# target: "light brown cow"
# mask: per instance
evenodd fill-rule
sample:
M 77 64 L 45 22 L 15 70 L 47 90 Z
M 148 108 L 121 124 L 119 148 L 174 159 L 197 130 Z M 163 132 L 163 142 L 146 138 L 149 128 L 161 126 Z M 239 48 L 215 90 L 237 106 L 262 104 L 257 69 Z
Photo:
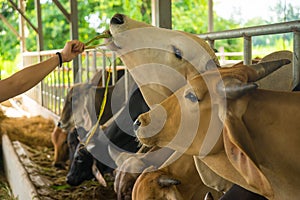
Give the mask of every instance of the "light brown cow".
M 67 139 L 67 132 L 61 128 L 57 126 L 55 126 L 55 127 L 51 134 L 51 140 L 54 147 L 54 158 L 53 165 L 58 168 L 65 168 L 65 162 L 69 159 Z
M 115 149 L 109 148 L 110 155 L 113 157 L 118 167 L 116 171 L 115 184 L 115 190 L 118 195 L 118 199 L 128 199 L 132 197 L 133 200 L 153 199 L 162 199 L 160 200 L 169 199 L 180 199 L 189 200 L 204 199 L 205 194 L 208 192 L 212 194 L 215 198 L 219 198 L 224 192 L 219 192 L 204 185 L 195 166 L 193 156 L 184 154 L 168 149 L 164 149 L 164 151 L 157 147 L 152 148 L 144 154 L 139 153 L 135 155 L 122 152 L 123 153 L 117 153 Z M 226 189 L 231 187 L 233 184 L 229 184 Z M 160 150 L 159 154 L 154 153 Z M 218 188 L 219 191 L 225 191 L 219 188 Z
M 149 145 L 167 146 L 180 151 L 186 150 L 190 154 L 199 156 L 198 158 L 219 175 L 226 179 L 247 189 L 271 199 L 298 199 L 300 194 L 299 185 L 300 166 L 299 147 L 300 140 L 299 107 L 300 93 L 270 91 L 258 89 L 254 82 L 260 79 L 282 65 L 289 63 L 285 59 L 270 65 L 252 67 L 242 66 L 235 69 L 223 69 L 208 71 L 192 79 L 189 83 L 149 112 L 141 115 L 138 123 L 141 127 L 137 130 L 137 135 L 142 143 Z M 163 127 L 155 133 L 155 127 Z M 219 134 L 215 133 L 219 127 Z M 190 139 L 190 143 L 185 142 Z
M 161 166 L 158 170 L 151 166 L 145 170 L 138 178 L 135 183 L 132 194 L 132 199 L 135 200 L 158 199 L 165 200 L 193 200 L 204 199 L 207 192 L 210 192 L 214 198 L 218 199 L 222 196 L 223 192 L 218 192 L 204 185 L 202 181 L 198 175 L 194 162 L 193 157 L 189 155 L 183 154 L 181 156 L 165 166 Z
M 167 97 L 174 91 L 185 84 L 186 80 L 201 72 L 205 71 L 205 64 L 203 68 L 203 63 L 213 60 L 213 63 L 219 65 L 217 58 L 213 51 L 205 41 L 193 34 L 177 31 L 160 28 L 141 22 L 133 20 L 126 16 L 121 14 L 117 14 L 112 17 L 110 24 L 110 33 L 112 36 L 108 42 L 108 48 L 117 52 L 141 90 L 146 101 L 149 106 L 160 102 Z

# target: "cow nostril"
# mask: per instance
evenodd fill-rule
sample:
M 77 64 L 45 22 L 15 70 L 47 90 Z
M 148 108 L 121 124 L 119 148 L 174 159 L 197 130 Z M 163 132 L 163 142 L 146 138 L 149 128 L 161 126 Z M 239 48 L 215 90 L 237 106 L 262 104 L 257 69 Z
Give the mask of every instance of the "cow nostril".
M 61 128 L 61 122 L 59 120 L 57 123 L 57 127 Z
M 139 119 L 136 119 L 136 120 L 133 125 L 134 127 L 135 132 L 139 127 L 141 125 L 141 121 L 140 123 Z
M 119 25 L 124 23 L 124 16 L 121 14 L 115 14 L 112 18 L 110 22 L 110 24 L 119 24 Z

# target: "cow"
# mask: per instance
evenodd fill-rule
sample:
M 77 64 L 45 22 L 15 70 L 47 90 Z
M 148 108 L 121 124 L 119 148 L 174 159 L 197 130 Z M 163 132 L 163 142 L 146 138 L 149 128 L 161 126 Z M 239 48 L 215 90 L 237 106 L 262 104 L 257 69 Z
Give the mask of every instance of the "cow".
M 204 185 L 196 170 L 195 164 L 192 156 L 176 152 L 176 151 L 166 148 L 161 149 L 155 146 L 148 148 L 144 146 L 134 155 L 123 152 L 118 152 L 109 148 L 109 152 L 111 156 L 115 161 L 117 165 L 114 188 L 117 194 L 118 200 L 127 199 L 139 199 L 151 199 L 151 197 L 156 196 L 158 200 L 161 195 L 171 195 L 176 193 L 178 198 L 180 197 L 184 199 L 196 199 L 203 198 L 208 191 L 216 197 L 220 197 L 225 191 L 219 188 L 218 189 L 219 192 Z M 165 188 L 156 182 L 165 182 L 169 179 L 171 184 L 167 186 L 170 186 Z M 177 182 L 172 180 L 174 179 L 178 180 L 181 184 L 175 186 L 172 184 Z M 163 180 L 160 180 L 159 176 L 163 174 Z M 233 186 L 230 182 L 227 188 Z M 148 185 L 148 189 L 140 189 L 145 187 Z M 212 177 L 215 174 L 211 174 Z
M 224 194 L 222 192 L 218 192 L 204 185 L 199 176 L 195 166 L 193 157 L 189 155 L 183 154 L 177 158 L 169 164 L 162 166 L 158 169 L 152 166 L 151 166 L 144 170 L 140 176 L 137 179 L 134 185 L 132 193 L 132 199 L 135 200 L 158 199 L 166 200 L 171 199 L 194 200 L 203 199 L 208 191 L 214 198 L 218 198 Z M 172 157 L 168 159 L 172 159 Z
M 255 66 L 243 66 L 233 69 L 224 69 L 210 70 L 199 75 L 190 80 L 188 84 L 177 91 L 171 96 L 149 112 L 139 116 L 136 124 L 137 136 L 142 143 L 148 145 L 167 146 L 178 151 L 184 151 L 188 154 L 198 156 L 198 159 L 223 178 L 248 190 L 261 195 L 269 199 L 298 199 L 300 183 L 298 177 L 300 173 L 299 152 L 298 146 L 300 139 L 298 132 L 300 125 L 297 120 L 300 116 L 297 111 L 300 94 L 296 92 L 286 92 L 257 89 L 255 82 L 283 65 L 290 63 L 290 60 L 282 60 L 260 63 Z M 155 127 L 162 127 L 158 132 L 154 133 Z M 187 144 L 186 141 L 190 136 L 192 140 Z
M 66 131 L 59 127 L 59 123 L 54 129 L 51 134 L 51 140 L 54 147 L 54 158 L 53 165 L 54 167 L 64 169 L 65 167 L 65 163 L 69 158 L 68 152 L 69 152 L 67 141 L 67 135 L 68 135 Z
M 150 107 L 154 106 L 162 101 L 169 96 L 176 90 L 185 84 L 185 80 L 193 77 L 210 69 L 214 64 L 218 67 L 219 63 L 212 49 L 202 40 L 194 35 L 187 33 L 159 28 L 140 22 L 133 20 L 122 14 L 116 14 L 111 19 L 109 32 L 112 36 L 107 41 L 108 48 L 117 52 L 133 77 L 137 82 L 142 91 L 144 97 Z M 279 82 L 276 78 L 272 81 Z M 206 65 L 210 61 L 210 65 Z M 215 185 L 212 187 L 220 187 Z
M 196 75 L 205 71 L 212 66 L 219 67 L 219 62 L 212 48 L 203 40 L 196 35 L 184 32 L 155 27 L 149 24 L 134 20 L 125 15 L 117 13 L 111 18 L 109 30 L 107 32 L 112 36 L 106 40 L 106 46 L 117 53 L 136 82 L 141 90 L 144 97 L 147 103 L 150 107 L 159 103 L 178 89 L 185 84 L 185 80 L 188 80 Z M 291 91 L 290 82 L 292 71 L 291 64 L 286 71 L 279 69 L 280 73 L 273 73 L 271 80 L 261 80 L 264 86 L 269 85 L 264 83 L 271 83 L 269 88 L 284 89 L 289 88 Z M 292 53 L 287 51 L 279 53 L 273 54 L 273 58 L 292 57 Z M 286 84 L 278 84 L 278 79 L 283 81 Z M 285 77 L 286 80 L 282 80 L 281 74 Z M 210 61 L 210 65 L 205 65 Z
M 123 62 L 131 75 L 138 85 L 147 103 L 150 107 L 155 104 L 160 102 L 172 93 L 172 91 L 176 90 L 185 84 L 185 79 L 189 79 L 200 72 L 207 70 L 202 67 L 201 63 L 206 63 L 211 60 L 216 65 L 220 65 L 213 49 L 203 40 L 193 34 L 160 28 L 142 22 L 136 21 L 122 14 L 115 14 L 111 19 L 110 24 L 110 28 L 108 32 L 111 36 L 106 42 L 108 48 L 116 52 Z M 175 79 L 170 79 L 171 75 Z
M 68 133 L 76 131 L 75 127 L 77 128 L 84 127 L 85 130 L 89 130 L 93 124 L 94 124 L 99 113 L 100 108 L 105 89 L 102 85 L 102 72 L 100 69 L 92 78 L 88 83 L 78 83 L 73 85 L 70 89 L 65 98 L 65 102 L 62 111 L 60 115 L 60 119 L 57 124 L 52 133 L 52 141 L 54 148 L 54 166 L 60 168 L 65 168 L 65 162 L 71 157 L 68 154 L 68 145 L 67 143 Z M 112 115 L 111 106 L 106 106 L 106 108 L 101 119 L 100 124 L 104 124 Z M 114 86 L 109 86 L 108 93 L 108 98 L 107 100 L 109 105 Z M 118 81 L 124 74 L 124 70 L 118 70 L 117 75 Z
M 52 133 L 52 142 L 54 146 L 54 166 L 63 168 L 67 159 L 68 151 L 67 138 L 68 132 L 73 132 L 75 128 L 83 127 L 85 130 L 89 130 L 94 123 L 97 119 L 96 116 L 98 116 L 100 107 L 105 90 L 106 89 L 102 87 L 98 88 L 90 84 L 86 83 L 75 84 L 75 85 L 71 87 L 66 97 L 65 104 L 62 111 L 60 119 L 57 125 Z M 112 117 L 112 111 L 110 106 L 106 106 L 103 116 L 101 119 L 100 123 L 103 124 L 110 118 Z M 114 86 L 109 86 L 108 91 L 108 102 L 110 102 L 111 97 Z
M 80 144 L 77 145 L 73 161 L 71 164 L 69 171 L 67 175 L 67 183 L 71 185 L 77 185 L 81 184 L 84 180 L 88 180 L 94 177 L 92 167 L 94 162 L 100 174 L 111 173 L 116 166 L 113 161 L 110 157 L 108 153 L 108 144 L 111 143 L 117 147 L 129 152 L 136 152 L 139 148 L 139 144 L 136 140 L 133 129 L 132 125 L 134 121 L 140 114 L 145 112 L 149 110 L 149 108 L 145 102 L 141 93 L 139 89 L 133 86 L 133 91 L 130 96 L 129 100 L 125 106 L 112 121 L 107 126 L 105 123 L 103 127 L 96 132 L 96 136 L 92 142 L 91 141 L 93 147 L 88 149 Z

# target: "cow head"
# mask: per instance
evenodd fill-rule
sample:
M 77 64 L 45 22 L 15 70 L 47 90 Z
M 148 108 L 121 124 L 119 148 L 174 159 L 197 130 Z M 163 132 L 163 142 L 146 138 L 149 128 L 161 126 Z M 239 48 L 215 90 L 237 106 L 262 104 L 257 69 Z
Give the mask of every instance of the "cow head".
M 68 159 L 68 151 L 67 136 L 67 132 L 57 126 L 56 125 L 52 133 L 51 134 L 51 140 L 53 144 L 54 148 L 54 160 L 53 165 L 58 168 L 65 168 L 65 163 Z
M 153 169 L 149 169 L 150 173 L 148 172 L 143 172 L 137 179 L 132 192 L 132 199 L 134 200 L 145 199 L 173 199 L 182 200 L 184 199 L 178 190 L 177 185 L 181 184 L 180 180 L 178 180 L 168 174 L 165 173 L 161 171 L 154 171 L 153 173 Z
M 71 87 L 65 99 L 65 103 L 62 111 L 60 117 L 60 128 L 65 129 L 67 132 L 72 130 L 75 126 L 75 123 L 77 127 L 85 127 L 85 125 L 83 117 L 77 117 L 75 116 L 75 112 L 79 113 L 76 115 L 80 116 L 84 116 L 81 114 L 84 113 L 84 107 L 85 95 L 92 85 L 86 83 L 82 83 L 80 84 L 76 84 Z
M 122 14 L 117 14 L 112 17 L 110 24 L 110 33 L 112 37 L 108 39 L 107 46 L 112 50 L 116 51 L 141 89 L 142 93 L 146 100 L 147 104 L 151 106 L 160 102 L 176 90 L 185 84 L 185 80 L 190 78 L 197 74 L 206 70 L 202 65 L 210 60 L 218 66 L 218 61 L 213 51 L 206 42 L 195 35 L 183 32 L 171 30 L 155 27 L 145 23 L 136 21 Z
M 157 145 L 161 147 L 166 146 L 179 151 L 194 155 L 206 156 L 208 153 L 212 154 L 223 149 L 223 144 L 220 136 L 222 131 L 224 118 L 229 114 L 226 109 L 228 102 L 235 100 L 246 94 L 250 91 L 254 90 L 258 87 L 254 82 L 264 77 L 281 66 L 290 63 L 290 60 L 282 60 L 266 62 L 251 66 L 247 66 L 243 65 L 238 67 L 230 68 L 222 68 L 215 70 L 211 70 L 197 76 L 190 80 L 188 84 L 177 91 L 159 105 L 155 107 L 150 111 L 141 115 L 135 123 L 137 131 L 137 136 L 141 142 L 147 145 Z
M 91 118 L 97 115 L 99 112 L 100 105 L 102 101 L 104 91 L 104 87 L 102 87 L 102 72 L 101 70 L 96 73 L 88 83 L 82 83 L 74 84 L 70 89 L 66 96 L 64 105 L 60 116 L 59 127 L 63 129 L 68 132 L 71 131 L 75 127 L 82 127 L 87 130 L 89 130 L 93 123 Z M 109 116 L 104 119 L 106 120 L 111 116 Z
M 66 180 L 69 185 L 76 186 L 80 185 L 83 181 L 93 179 L 91 178 L 96 178 L 100 184 L 101 184 L 106 187 L 107 186 L 106 182 L 101 173 L 99 170 L 99 165 L 102 165 L 96 161 L 92 155 L 87 150 L 84 145 L 80 144 L 78 144 L 74 154 L 74 157 L 67 175 Z

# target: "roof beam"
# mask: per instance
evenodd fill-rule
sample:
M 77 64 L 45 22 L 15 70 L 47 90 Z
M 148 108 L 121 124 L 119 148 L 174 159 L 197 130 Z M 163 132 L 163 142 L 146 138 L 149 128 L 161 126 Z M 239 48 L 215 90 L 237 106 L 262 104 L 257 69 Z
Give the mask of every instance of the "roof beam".
M 12 0 L 8 0 L 11 4 L 13 8 L 19 12 L 19 13 L 26 21 L 32 28 L 37 34 L 38 32 L 38 30 L 30 21 L 18 7 Z
M 62 5 L 58 0 L 52 0 L 63 14 L 65 16 L 69 23 L 71 23 L 71 16 L 68 12 Z
M 7 25 L 10 30 L 14 33 L 14 35 L 20 39 L 21 37 L 18 32 L 7 20 L 0 12 L 0 18 L 4 23 L 5 24 Z

